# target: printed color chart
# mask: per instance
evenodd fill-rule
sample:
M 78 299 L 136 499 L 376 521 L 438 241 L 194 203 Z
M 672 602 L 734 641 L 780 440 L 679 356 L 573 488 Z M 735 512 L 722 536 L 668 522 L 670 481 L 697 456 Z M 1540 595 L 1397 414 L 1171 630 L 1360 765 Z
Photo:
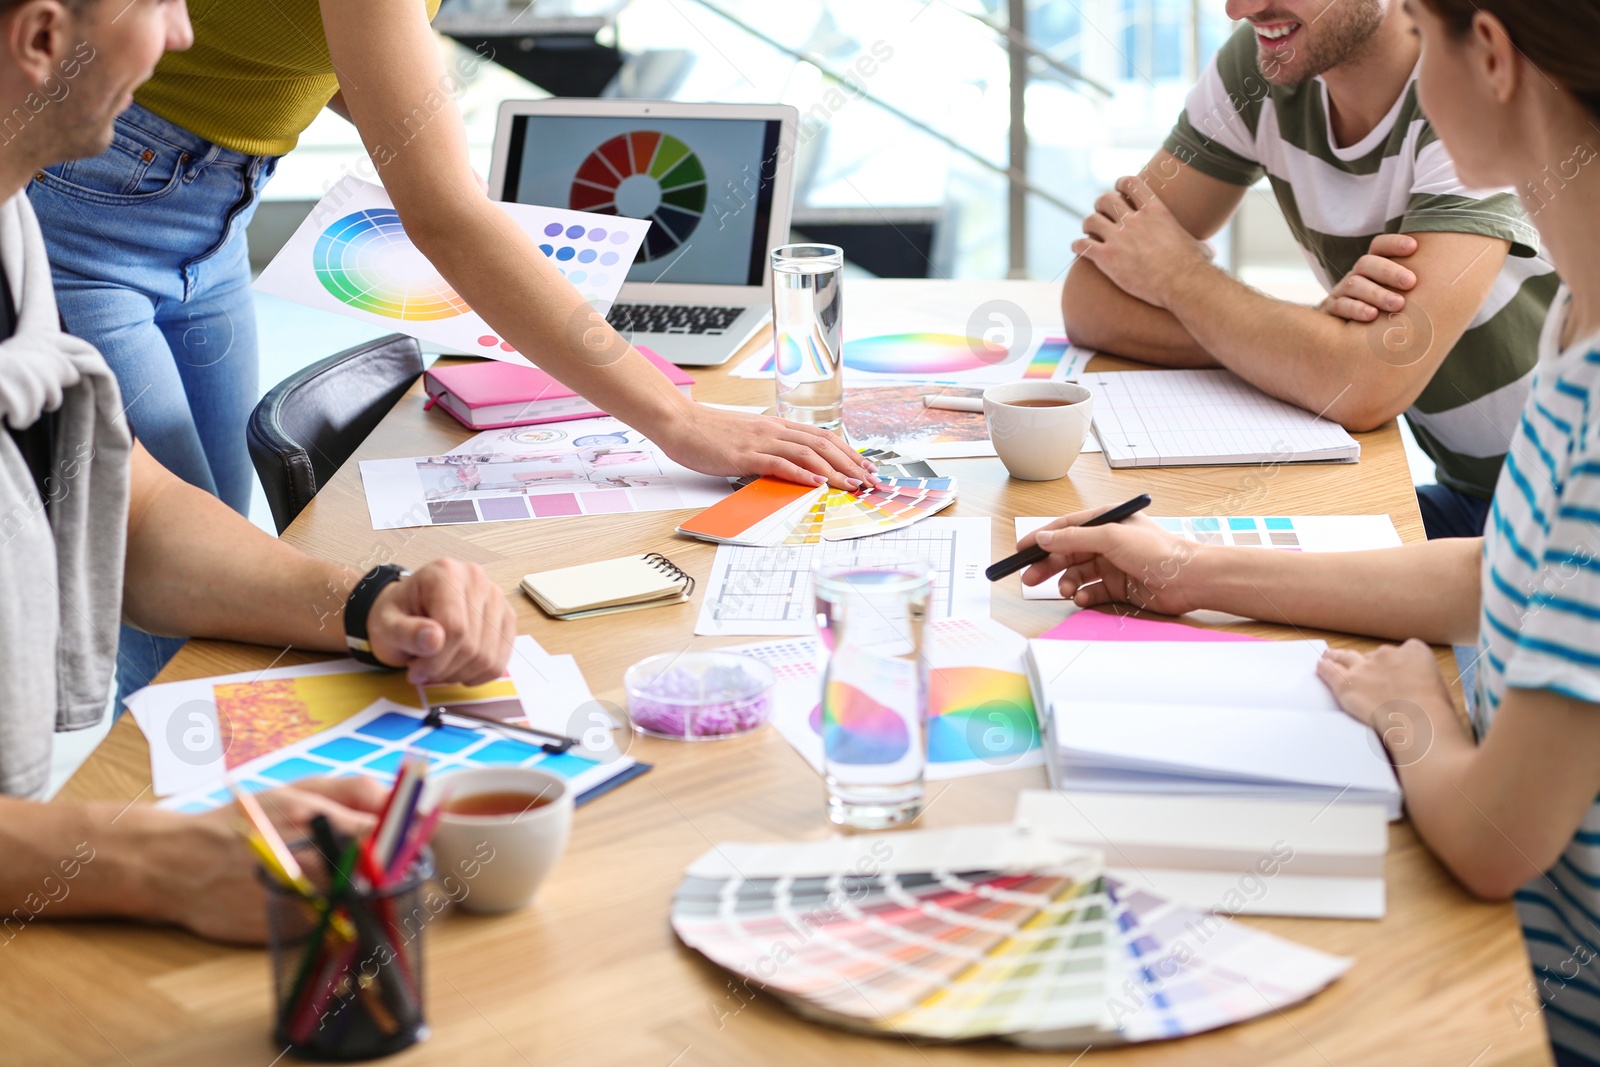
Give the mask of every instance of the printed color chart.
M 245 791 L 257 792 L 309 778 L 366 776 L 391 786 L 404 756 L 410 752 L 428 757 L 434 774 L 475 767 L 531 766 L 567 779 L 581 803 L 581 794 L 635 767 L 636 760 L 617 754 L 608 762 L 575 753 L 548 754 L 532 744 L 491 729 L 465 729 L 452 726 L 428 727 L 418 711 L 387 701 L 381 701 L 334 727 L 232 768 L 233 780 Z M 233 802 L 229 789 L 211 786 L 170 797 L 159 805 L 187 813 L 206 812 Z
M 1282 516 L 1151 517 L 1156 522 L 1171 532 L 1198 543 L 1275 549 L 1285 551 L 1331 552 L 1398 547 L 1403 542 L 1388 515 L 1320 516 Z M 1023 586 L 1024 600 L 1064 600 L 1055 581 L 1048 581 L 1036 586 Z M 1019 517 L 1014 520 L 1018 539 L 1053 520 L 1042 517 Z
M 1026 642 L 1020 635 L 987 618 L 938 620 L 929 626 L 928 763 L 927 778 L 937 780 L 1003 771 L 1042 763 L 1042 749 L 1038 721 L 1024 663 Z M 732 650 L 763 660 L 777 675 L 774 726 L 820 774 L 823 766 L 823 726 L 820 706 L 823 658 L 815 640 L 806 639 L 741 646 Z M 850 686 L 835 699 L 839 721 L 833 725 L 845 763 L 873 764 L 892 762 L 903 755 L 907 739 L 900 718 Z
M 355 317 L 386 328 L 399 328 L 446 350 L 526 363 L 513 346 L 478 316 L 412 243 L 383 187 L 348 176 L 333 186 L 255 282 L 258 289 L 302 304 Z M 650 223 L 634 218 L 595 216 L 559 208 L 503 203 L 494 205 L 531 237 L 560 273 L 600 315 L 613 303 Z

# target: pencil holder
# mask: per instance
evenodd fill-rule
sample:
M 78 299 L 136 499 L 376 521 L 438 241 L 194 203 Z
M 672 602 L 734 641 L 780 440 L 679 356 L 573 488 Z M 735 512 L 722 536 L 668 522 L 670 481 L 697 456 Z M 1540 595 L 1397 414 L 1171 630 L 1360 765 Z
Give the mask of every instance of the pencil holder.
M 427 1035 L 423 999 L 423 934 L 433 914 L 421 903 L 422 888 L 432 873 L 431 854 L 425 849 L 402 877 L 376 890 L 363 881 L 341 886 L 317 851 L 308 845 L 293 849 L 316 893 L 309 897 L 287 887 L 262 871 L 258 872 L 266 889 L 269 944 L 273 977 L 276 1044 L 296 1057 L 325 1062 L 354 1062 L 389 1055 L 415 1044 Z

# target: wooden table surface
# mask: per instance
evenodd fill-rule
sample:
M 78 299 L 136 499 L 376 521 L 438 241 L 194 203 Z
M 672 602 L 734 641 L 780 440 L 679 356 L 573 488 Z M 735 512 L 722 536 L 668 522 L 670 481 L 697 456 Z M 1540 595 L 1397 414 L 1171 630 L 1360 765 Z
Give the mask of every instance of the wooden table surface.
M 1252 925 L 1356 960 L 1348 974 L 1311 1001 L 1250 1023 L 1176 1042 L 1043 1056 L 995 1042 L 935 1047 L 849 1035 L 803 1021 L 765 996 L 741 1000 L 727 975 L 676 943 L 668 922 L 671 895 L 685 865 L 716 841 L 813 839 L 828 835 L 820 780 L 780 736 L 770 728 L 750 737 L 704 745 L 633 739 L 631 754 L 656 765 L 653 772 L 578 811 L 571 849 L 530 910 L 493 919 L 446 913 L 427 930 L 426 981 L 431 1038 L 392 1061 L 399 1064 L 625 1065 L 631 1067 L 1025 1063 L 1491 1067 L 1550 1063 L 1543 1026 L 1528 1012 L 1530 973 L 1512 908 L 1470 900 L 1401 822 L 1393 826 L 1386 865 L 1389 909 L 1383 921 L 1245 919 Z M 267 959 L 262 951 L 220 947 L 176 931 L 117 922 L 36 924 L 0 949 L 0 1064 L 270 1065 L 282 1050 L 271 1044 Z M 680 512 L 373 532 L 355 464 L 344 467 L 284 536 L 309 552 L 356 564 L 384 558 L 415 566 L 446 553 L 481 563 L 512 599 L 522 628 L 551 651 L 574 653 L 598 697 L 619 701 L 622 669 L 647 654 L 752 640 L 691 637 L 698 604 L 569 622 L 546 619 L 515 589 L 523 573 L 631 553 L 662 550 L 705 583 L 715 548 L 673 536 Z M 995 458 L 943 461 L 961 483 L 954 516 L 990 516 L 995 559 L 1012 548 L 1011 517 L 1107 505 L 1148 490 L 1157 515 L 1389 513 L 1406 541 L 1423 537 L 1398 430 L 1392 425 L 1363 436 L 1360 464 L 1112 472 L 1097 453 L 1083 456 L 1066 479 L 1044 484 L 1012 481 Z M 63 797 L 149 802 L 147 749 L 130 715 L 125 716 L 63 792 Z M 930 784 L 925 826 L 1009 821 L 1018 790 L 1046 784 L 1040 768 Z M 357 454 L 357 459 L 442 453 L 469 435 L 441 412 L 423 413 L 419 386 L 401 401 Z M 276 650 L 196 640 L 169 667 L 162 680 L 218 674 L 313 658 Z M 994 589 L 993 617 L 1028 636 L 1043 632 L 1065 613 L 1060 602 L 1024 602 L 1014 576 Z M 698 371 L 697 399 L 732 403 L 766 403 L 771 385 Z M 1322 637 L 1346 647 L 1371 647 L 1363 639 L 1250 623 L 1242 629 L 1270 637 Z

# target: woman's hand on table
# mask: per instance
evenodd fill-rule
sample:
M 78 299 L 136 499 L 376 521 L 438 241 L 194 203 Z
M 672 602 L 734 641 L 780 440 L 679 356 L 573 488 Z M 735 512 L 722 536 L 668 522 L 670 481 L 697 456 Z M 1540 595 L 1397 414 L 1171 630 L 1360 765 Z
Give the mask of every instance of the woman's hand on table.
M 1124 522 L 1087 528 L 1080 525 L 1105 509 L 1099 508 L 1067 514 L 1019 540 L 1019 551 L 1037 544 L 1051 553 L 1045 560 L 1027 568 L 1021 577 L 1024 585 L 1035 586 L 1058 576 L 1061 594 L 1083 608 L 1117 601 L 1175 616 L 1200 608 L 1190 567 L 1202 548 L 1174 535 L 1146 516 L 1137 516 Z
M 1348 715 L 1378 731 L 1388 744 L 1387 731 L 1392 724 L 1413 724 L 1417 711 L 1451 711 L 1454 704 L 1431 647 L 1421 640 L 1411 639 L 1399 645 L 1384 645 L 1366 654 L 1330 647 L 1318 663 L 1318 673 Z
M 671 425 L 651 432 L 651 436 L 674 461 L 704 474 L 724 476 L 771 475 L 804 485 L 828 485 L 848 491 L 875 481 L 872 465 L 831 432 L 782 419 L 733 411 L 695 404 Z
M 427 564 L 409 576 L 389 584 L 379 594 L 368 615 L 368 634 L 374 654 L 383 663 L 407 669 L 412 682 L 483 684 L 503 675 L 516 633 L 515 614 L 504 595 L 479 565 L 443 558 Z
M 145 827 L 152 839 L 139 849 L 139 861 L 149 866 L 143 883 L 151 897 L 141 913 L 181 926 L 200 936 L 217 941 L 258 944 L 266 939 L 265 901 L 256 856 L 235 827 L 241 817 L 233 805 L 201 815 L 180 815 L 151 808 L 133 809 L 161 824 Z M 259 802 L 286 841 L 292 844 L 308 837 L 311 818 L 323 814 L 341 835 L 365 835 L 373 829 L 388 792 L 378 781 L 363 777 L 336 779 L 311 779 L 256 795 Z

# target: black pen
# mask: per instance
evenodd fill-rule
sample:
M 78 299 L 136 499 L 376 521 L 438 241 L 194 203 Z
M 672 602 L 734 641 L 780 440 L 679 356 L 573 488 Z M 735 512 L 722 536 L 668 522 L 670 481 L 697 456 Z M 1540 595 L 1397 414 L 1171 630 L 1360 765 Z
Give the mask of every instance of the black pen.
M 1049 552 L 1036 544 L 986 568 L 985 575 L 993 583 L 1049 557 Z M 1080 525 L 1084 528 L 1104 525 L 1123 521 L 1151 505 L 1152 501 L 1148 494 L 1141 494 L 1088 520 Z

